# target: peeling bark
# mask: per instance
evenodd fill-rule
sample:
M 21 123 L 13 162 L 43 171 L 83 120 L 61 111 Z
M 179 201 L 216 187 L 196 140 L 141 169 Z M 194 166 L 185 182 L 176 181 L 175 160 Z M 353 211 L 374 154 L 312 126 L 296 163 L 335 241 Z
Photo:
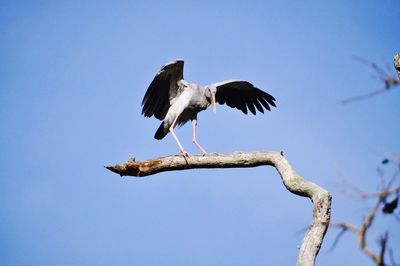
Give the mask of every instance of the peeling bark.
M 264 152 L 237 152 L 229 154 L 212 154 L 204 156 L 192 156 L 187 158 L 183 156 L 171 156 L 163 157 L 142 161 L 135 161 L 135 159 L 131 159 L 124 163 L 111 166 L 106 166 L 106 168 L 122 176 L 135 176 L 139 177 L 151 175 L 166 171 L 191 169 L 200 168 L 238 168 L 253 167 L 267 165 L 274 167 L 280 175 L 286 189 L 297 195 L 310 198 L 313 203 L 313 215 L 312 222 L 302 242 L 297 259 L 297 265 L 302 266 L 314 265 L 316 257 L 319 251 L 329 224 L 330 219 L 331 197 L 330 193 L 316 184 L 304 179 L 299 175 L 295 171 L 281 152 L 268 151 Z

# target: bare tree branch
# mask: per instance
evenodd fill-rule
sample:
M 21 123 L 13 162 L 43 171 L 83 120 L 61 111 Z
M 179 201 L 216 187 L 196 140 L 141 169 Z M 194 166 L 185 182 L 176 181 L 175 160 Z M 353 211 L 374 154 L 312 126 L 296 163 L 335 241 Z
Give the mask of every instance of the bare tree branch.
M 345 234 L 347 230 L 346 228 L 342 228 L 340 232 L 337 235 L 332 245 L 327 252 L 329 252 L 333 251 L 336 246 L 339 242 L 342 235 L 344 235 L 344 232 Z
M 216 154 L 204 156 L 194 156 L 187 158 L 180 156 L 170 156 L 141 161 L 130 160 L 124 163 L 105 167 L 108 169 L 123 176 L 147 176 L 166 171 L 200 168 L 233 168 L 254 167 L 263 165 L 267 165 L 275 167 L 280 175 L 285 186 L 291 193 L 310 198 L 313 203 L 313 216 L 312 223 L 307 232 L 302 242 L 297 259 L 297 265 L 314 265 L 316 257 L 319 251 L 329 224 L 330 218 L 331 196 L 329 192 L 315 184 L 302 178 L 294 170 L 282 153 L 276 152 L 237 152 L 229 154 Z
M 375 63 L 364 58 L 359 56 L 353 56 L 353 59 L 365 64 L 366 65 L 372 68 L 379 74 L 383 76 L 385 76 L 389 74 L 386 72 L 379 66 Z
M 377 95 L 383 93 L 387 91 L 388 89 L 384 87 L 370 92 L 365 94 L 354 96 L 350 97 L 345 99 L 340 102 L 341 104 L 345 105 L 349 103 L 366 99 Z
M 366 243 L 366 233 L 367 231 L 370 227 L 375 217 L 376 213 L 379 208 L 385 197 L 381 196 L 378 200 L 374 207 L 367 216 L 364 220 L 359 231 L 358 232 L 358 239 L 360 247 L 371 259 L 375 261 L 377 265 L 381 266 L 383 262 L 382 261 L 380 257 L 372 251 Z
M 385 265 L 384 259 L 385 260 L 384 256 L 386 251 L 388 239 L 389 235 L 388 237 L 388 232 L 384 232 L 386 233 L 381 237 L 380 242 L 381 248 L 380 255 L 380 259 L 381 265 Z
M 341 228 L 341 230 L 336 237 L 332 245 L 328 251 L 326 252 L 331 252 L 336 246 L 339 242 L 342 235 L 349 230 L 355 233 L 357 233 L 359 229 L 354 225 L 349 223 L 337 222 L 332 222 L 331 221 L 330 226 L 333 227 Z
M 366 243 L 366 235 L 368 230 L 371 226 L 381 205 L 386 202 L 387 199 L 390 194 L 397 193 L 399 189 L 399 187 L 393 189 L 389 186 L 378 195 L 378 200 L 372 209 L 369 213 L 365 219 L 364 217 L 361 227 L 358 227 L 352 224 L 343 222 L 332 222 L 330 226 L 340 228 L 342 229 L 337 236 L 331 248 L 332 250 L 339 240 L 342 235 L 348 230 L 352 231 L 353 233 L 357 234 L 358 238 L 359 245 L 363 252 L 369 256 L 377 265 L 381 266 L 385 265 L 384 260 L 388 238 L 388 233 L 386 232 L 381 238 L 380 244 L 381 250 L 379 255 L 374 252 Z M 376 195 L 373 193 L 371 193 L 371 197 Z
M 355 96 L 349 97 L 339 102 L 344 105 L 354 102 L 370 98 L 390 90 L 396 86 L 400 85 L 400 80 L 396 76 L 392 74 L 387 72 L 375 63 L 364 58 L 357 56 L 353 56 L 353 60 L 354 59 L 361 62 L 372 68 L 376 72 L 378 76 L 372 76 L 380 81 L 385 84 L 382 88 L 363 94 Z M 400 64 L 398 56 L 400 55 L 398 53 L 395 57 L 394 62 L 395 67 L 400 79 Z
M 363 222 L 360 228 L 350 223 L 342 222 L 332 222 L 330 226 L 332 227 L 341 228 L 341 230 L 338 234 L 330 250 L 334 248 L 342 235 L 348 230 L 358 235 L 358 239 L 359 245 L 363 252 L 369 256 L 376 264 L 376 265 L 383 266 L 383 259 L 385 252 L 386 248 L 386 244 L 388 237 L 381 239 L 385 239 L 385 241 L 381 241 L 381 251 L 380 255 L 375 254 L 366 243 L 366 234 L 371 225 L 375 218 L 377 212 L 379 208 L 382 203 L 386 199 L 387 193 L 383 194 L 381 193 L 380 197 L 374 207 L 363 221 Z
M 344 222 L 332 222 L 330 226 L 341 229 L 338 234 L 333 244 L 331 250 L 335 247 L 343 234 L 347 231 L 350 231 L 354 233 L 358 236 L 358 243 L 363 252 L 371 258 L 377 266 L 385 266 L 385 255 L 386 251 L 392 252 L 391 251 L 387 244 L 389 237 L 388 231 L 379 237 L 380 251 L 373 251 L 367 244 L 366 238 L 374 220 L 376 219 L 381 206 L 383 206 L 382 212 L 386 215 L 391 214 L 397 219 L 394 211 L 397 207 L 397 203 L 399 198 L 400 186 L 394 183 L 398 180 L 400 172 L 400 161 L 397 157 L 393 158 L 387 157 L 380 163 L 384 164 L 393 163 L 396 167 L 393 175 L 387 181 L 382 169 L 378 166 L 378 175 L 380 176 L 382 183 L 382 189 L 378 192 L 371 192 L 367 193 L 350 183 L 346 176 L 339 172 L 339 176 L 347 189 L 351 189 L 353 193 L 349 195 L 356 199 L 367 200 L 375 198 L 377 201 L 374 206 L 369 212 L 367 216 L 363 219 L 362 224 L 358 227 L 352 224 Z M 388 202 L 388 199 L 392 197 L 394 194 L 395 198 Z M 391 257 L 392 262 L 395 260 Z
M 360 229 L 355 225 L 350 223 L 342 222 L 331 222 L 330 225 L 331 227 L 335 227 L 343 229 L 348 230 L 354 233 L 358 233 L 358 232 Z

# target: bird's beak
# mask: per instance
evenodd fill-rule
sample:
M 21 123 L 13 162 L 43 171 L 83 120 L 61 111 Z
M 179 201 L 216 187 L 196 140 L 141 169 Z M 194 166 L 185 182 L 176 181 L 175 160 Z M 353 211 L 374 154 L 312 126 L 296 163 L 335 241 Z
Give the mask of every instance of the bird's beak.
M 215 115 L 216 113 L 216 105 L 215 94 L 212 94 L 211 96 L 211 100 L 212 108 Z

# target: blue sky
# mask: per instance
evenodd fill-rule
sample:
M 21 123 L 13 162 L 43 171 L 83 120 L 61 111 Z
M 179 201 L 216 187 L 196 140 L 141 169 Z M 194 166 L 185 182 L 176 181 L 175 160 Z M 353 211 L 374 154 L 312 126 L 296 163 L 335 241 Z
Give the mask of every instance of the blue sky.
M 125 161 L 132 154 L 139 160 L 176 153 L 178 148 L 170 135 L 160 142 L 152 138 L 160 121 L 141 117 L 141 100 L 151 80 L 163 64 L 175 58 L 185 59 L 185 79 L 204 85 L 232 78 L 246 79 L 275 96 L 278 108 L 264 115 L 249 116 L 225 106 L 218 106 L 217 115 L 208 110 L 199 115 L 198 140 L 207 150 L 221 152 L 267 150 L 283 150 L 294 167 L 302 176 L 323 186 L 333 193 L 332 219 L 358 223 L 373 202 L 359 203 L 338 194 L 338 168 L 363 189 L 374 190 L 378 184 L 375 170 L 382 158 L 400 151 L 398 116 L 400 116 L 399 90 L 344 107 L 337 103 L 341 99 L 378 88 L 382 85 L 369 77 L 371 69 L 351 59 L 355 54 L 383 64 L 386 60 L 391 63 L 394 53 L 400 50 L 400 3 L 394 0 L 376 1 L 361 1 L 213 1 L 4 1 L 0 2 L 0 115 L 1 123 L 0 146 L 0 256 L 4 265 L 294 265 L 302 235 L 297 233 L 311 221 L 311 202 L 286 192 L 274 168 L 181 171 L 164 173 L 141 179 L 120 177 L 104 169 L 103 165 Z M 318 265 L 371 265 L 369 259 L 357 249 L 355 236 L 345 234 L 340 245 L 331 253 L 326 253 L 337 232 L 330 229 L 318 258 Z M 392 228 L 390 242 L 394 249 L 400 250 L 398 224 L 390 217 L 381 217 L 372 229 Z M 191 125 L 186 125 L 176 131 L 189 153 L 198 153 L 191 143 Z M 375 239 L 368 240 L 374 247 Z

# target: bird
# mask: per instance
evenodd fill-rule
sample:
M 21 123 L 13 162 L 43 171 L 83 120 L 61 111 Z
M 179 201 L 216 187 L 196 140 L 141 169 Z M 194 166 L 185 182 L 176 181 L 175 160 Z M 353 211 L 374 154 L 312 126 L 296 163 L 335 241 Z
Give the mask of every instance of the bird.
M 228 80 L 216 83 L 210 84 L 204 87 L 195 83 L 190 83 L 183 78 L 184 59 L 175 59 L 165 64 L 156 75 L 150 84 L 146 92 L 142 101 L 142 114 L 146 117 L 154 117 L 162 121 L 154 136 L 155 139 L 160 140 L 164 138 L 170 132 L 179 147 L 179 151 L 186 157 L 190 157 L 189 153 L 185 150 L 175 133 L 174 129 L 177 125 L 181 126 L 190 120 L 192 122 L 193 144 L 197 146 L 204 156 L 208 153 L 198 142 L 196 136 L 197 114 L 211 106 L 214 113 L 216 113 L 216 103 L 225 104 L 232 108 L 235 108 L 248 115 L 248 109 L 252 114 L 256 115 L 256 108 L 259 112 L 264 113 L 264 109 L 271 111 L 271 106 L 276 107 L 275 100 L 273 96 L 262 90 L 257 88 L 248 81 L 240 80 Z

